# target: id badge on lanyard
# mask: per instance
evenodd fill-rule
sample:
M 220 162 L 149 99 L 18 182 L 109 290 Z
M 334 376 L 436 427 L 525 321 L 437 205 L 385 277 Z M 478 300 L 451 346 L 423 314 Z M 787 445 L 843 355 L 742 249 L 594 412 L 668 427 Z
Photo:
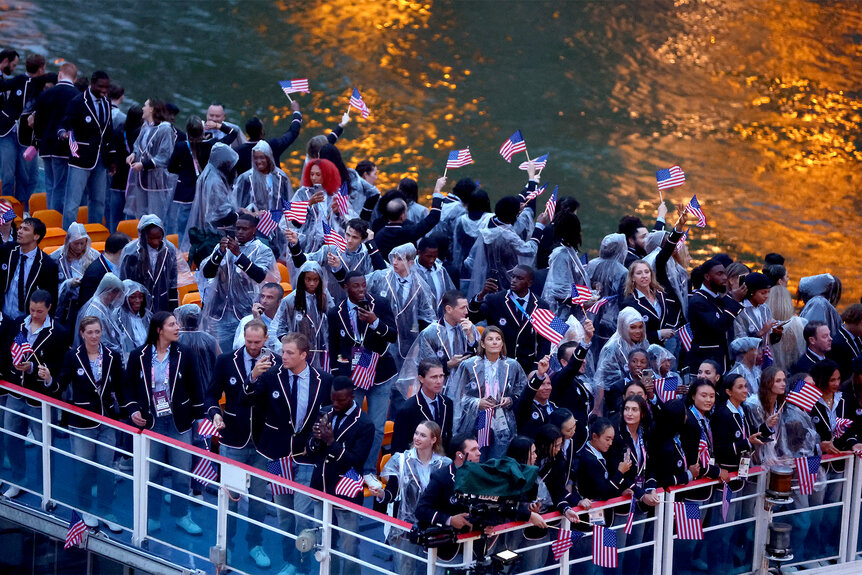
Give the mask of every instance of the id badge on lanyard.
M 171 414 L 171 408 L 167 397 L 167 393 L 164 389 L 153 393 L 153 399 L 155 406 L 157 417 L 163 417 Z
M 361 356 L 363 348 L 360 346 L 353 346 L 351 352 L 351 371 L 355 370 Z
M 749 455 L 743 455 L 740 460 L 738 471 L 738 477 L 743 478 L 748 478 L 749 474 L 750 465 L 751 459 Z

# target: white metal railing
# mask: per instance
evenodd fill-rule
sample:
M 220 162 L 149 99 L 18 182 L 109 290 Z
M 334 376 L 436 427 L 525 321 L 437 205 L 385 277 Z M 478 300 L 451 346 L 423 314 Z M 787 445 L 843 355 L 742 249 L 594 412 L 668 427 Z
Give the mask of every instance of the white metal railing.
M 328 575 L 333 560 L 350 563 L 346 571 L 397 575 L 393 561 L 372 554 L 374 549 L 389 557 L 401 556 L 417 561 L 416 572 L 434 573 L 438 568 L 435 550 L 426 554 L 402 550 L 383 541 L 383 526 L 395 532 L 406 532 L 411 526 L 392 517 L 336 498 L 162 435 L 138 429 L 1 381 L 0 387 L 42 402 L 41 442 L 30 441 L 23 435 L 0 428 L 0 447 L 10 441 L 29 442 L 38 447 L 41 482 L 30 480 L 16 484 L 9 473 L 0 469 L 0 480 L 37 496 L 41 509 L 50 513 L 57 503 L 106 519 L 91 509 L 84 509 L 70 492 L 68 483 L 76 480 L 75 473 L 85 469 L 108 474 L 132 497 L 114 497 L 112 511 L 125 520 L 117 521 L 135 546 L 144 553 L 181 564 L 209 562 L 211 547 L 227 549 L 241 538 L 239 524 L 258 527 L 269 548 L 278 550 L 268 571 L 244 563 L 246 547 L 244 540 L 226 560 L 232 571 L 252 575 L 280 570 L 281 546 L 285 539 L 292 545 L 297 536 L 271 524 L 229 509 L 230 498 L 239 491 L 242 498 L 262 504 L 265 510 L 291 514 L 317 530 L 317 559 L 320 575 Z M 851 453 L 823 457 L 824 463 L 844 461 L 844 474 L 817 483 L 818 492 L 828 488 L 839 497 L 813 505 L 796 505 L 764 510 L 763 496 L 767 487 L 765 470 L 753 468 L 746 487 L 730 504 L 738 506 L 728 521 L 720 520 L 721 499 L 716 497 L 701 504 L 702 517 L 714 517 L 704 523 L 705 545 L 712 541 L 729 541 L 734 535 L 751 561 L 749 572 L 760 572 L 769 521 L 821 520 L 826 515 L 838 531 L 837 554 L 818 553 L 809 548 L 790 565 L 807 565 L 826 560 L 839 562 L 862 561 L 862 551 L 858 551 L 862 496 L 862 468 Z M 651 558 L 641 557 L 642 573 L 672 575 L 675 556 L 693 544 L 679 541 L 674 534 L 674 502 L 685 498 L 695 488 L 721 485 L 715 481 L 701 480 L 659 492 L 660 502 L 652 512 L 635 520 L 636 537 L 629 537 L 618 551 L 618 574 L 635 572 L 623 569 L 625 560 L 650 552 Z M 538 554 L 537 566 L 521 574 L 558 573 L 568 575 L 570 567 L 592 562 L 589 532 L 557 562 L 552 560 L 551 547 L 560 527 L 577 529 L 555 512 L 543 516 L 552 528 L 544 541 L 531 541 L 508 534 L 520 533 L 529 524 L 509 523 L 493 528 L 489 540 L 519 554 Z M 223 469 L 219 479 L 211 481 L 203 502 L 190 495 L 187 489 L 164 485 L 150 480 L 151 469 L 165 469 L 191 479 L 191 469 L 179 469 L 150 456 L 155 445 L 206 459 Z M 165 495 L 182 499 L 200 520 L 204 533 L 199 537 L 171 537 L 168 526 L 161 533 L 148 531 L 148 498 L 156 496 L 163 507 Z M 238 475 L 284 485 L 311 498 L 315 503 L 315 515 L 304 514 L 251 494 L 224 479 Z M 131 437 L 132 451 L 91 439 L 72 429 L 65 429 L 51 422 L 55 410 L 85 417 Z M 134 457 L 131 474 L 82 457 L 63 447 L 59 434 L 69 434 L 114 451 L 117 455 Z M 478 532 L 459 536 L 463 553 L 455 567 L 471 565 Z M 355 532 L 336 525 L 338 514 L 357 514 L 361 525 Z M 342 551 L 337 539 L 348 535 L 359 541 L 357 554 Z M 594 510 L 628 506 L 629 497 L 594 503 Z M 623 541 L 624 518 L 609 525 Z M 236 525 L 232 541 L 229 537 L 229 521 Z M 0 406 L 0 420 L 12 409 Z M 739 537 L 742 530 L 753 531 L 753 536 Z M 62 475 L 70 465 L 72 477 Z

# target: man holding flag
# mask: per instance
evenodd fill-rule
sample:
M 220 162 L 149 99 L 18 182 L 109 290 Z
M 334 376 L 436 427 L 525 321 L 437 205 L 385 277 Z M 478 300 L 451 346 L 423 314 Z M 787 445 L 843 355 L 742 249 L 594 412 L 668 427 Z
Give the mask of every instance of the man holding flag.
M 391 198 L 381 206 L 381 213 L 387 224 L 375 235 L 375 241 L 381 254 L 384 259 L 388 258 L 389 253 L 394 247 L 408 243 L 415 243 L 433 229 L 440 220 L 443 196 L 441 192 L 446 184 L 446 177 L 440 177 L 436 182 L 434 190 L 431 209 L 422 221 L 416 224 L 407 222 L 407 203 L 402 198 Z

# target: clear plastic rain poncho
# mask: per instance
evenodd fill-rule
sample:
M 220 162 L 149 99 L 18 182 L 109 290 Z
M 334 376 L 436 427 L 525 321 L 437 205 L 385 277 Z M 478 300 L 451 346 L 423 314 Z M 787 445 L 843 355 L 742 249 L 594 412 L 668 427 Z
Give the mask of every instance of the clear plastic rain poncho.
M 134 161 L 143 163 L 145 167 L 142 171 L 129 170 L 129 178 L 126 189 L 125 213 L 136 219 L 140 219 L 145 214 L 155 214 L 163 220 L 167 217 L 169 207 L 172 201 L 177 179 L 176 175 L 169 172 L 168 167 L 176 140 L 176 132 L 169 122 L 164 121 L 156 125 L 144 124 L 134 145 Z
M 328 290 L 328 278 L 322 267 L 317 262 L 308 260 L 299 269 L 296 277 L 294 290 L 282 300 L 269 328 L 279 339 L 284 335 L 291 332 L 303 333 L 309 340 L 311 350 L 307 359 L 308 363 L 318 369 L 328 371 L 328 323 L 327 312 L 334 308 L 334 302 Z M 305 291 L 305 276 L 309 273 L 319 274 L 322 302 L 318 301 L 316 294 Z M 299 296 L 305 301 L 297 310 L 296 301 Z
M 727 373 L 741 375 L 746 381 L 750 394 L 757 394 L 759 387 L 762 372 L 761 367 L 755 364 L 751 369 L 742 362 L 742 356 L 749 351 L 753 349 L 757 349 L 762 343 L 762 339 L 757 337 L 740 337 L 733 340 L 730 345 L 730 349 L 735 361 L 732 367 Z
M 835 292 L 840 289 L 837 278 L 828 273 L 800 278 L 798 293 L 805 305 L 798 316 L 808 322 L 817 321 L 825 323 L 829 328 L 833 339 L 837 337 L 842 325 L 842 319 L 831 300 L 835 299 Z
M 375 271 L 367 276 L 367 291 L 374 299 L 381 298 L 386 299 L 392 310 L 398 334 L 397 341 L 389 346 L 396 363 L 396 367 L 400 369 L 420 331 L 420 321 L 430 324 L 436 321 L 434 307 L 435 299 L 433 290 L 428 286 L 415 269 L 416 247 L 412 244 L 404 244 L 393 249 L 388 256 L 389 262 L 394 265 L 398 259 L 401 264 L 408 266 L 409 272 L 406 278 L 402 278 L 393 268 Z
M 180 325 L 179 343 L 190 350 L 195 362 L 195 368 L 198 375 L 198 380 L 207 390 L 212 382 L 212 373 L 219 351 L 215 337 L 208 333 L 200 331 L 202 315 L 202 309 L 196 304 L 186 304 L 178 307 L 173 313 Z
M 259 171 L 252 161 L 252 168 L 248 171 L 239 175 L 234 185 L 234 207 L 238 209 L 244 208 L 252 212 L 267 210 L 282 210 L 282 200 L 288 200 L 293 194 L 292 186 L 289 178 L 285 172 L 279 168 L 275 161 L 271 148 L 265 140 L 261 140 L 252 148 L 252 158 L 255 152 L 264 154 L 267 159 L 267 173 Z
M 444 393 L 453 400 L 453 426 L 454 434 L 465 433 L 475 436 L 479 399 L 490 396 L 499 402 L 505 397 L 511 398 L 513 405 L 520 396 L 527 382 L 525 373 L 516 360 L 501 356 L 497 361 L 492 362 L 480 356 L 474 356 L 462 362 L 449 380 Z M 515 410 L 498 407 L 493 409 L 491 424 L 492 435 L 491 446 L 494 453 L 504 454 L 511 440 L 516 434 Z
M 734 334 L 734 338 L 753 337 L 762 329 L 765 324 L 773 319 L 772 313 L 768 304 L 764 303 L 756 307 L 751 304 L 749 300 L 743 300 L 742 309 L 735 318 L 733 326 Z M 764 343 L 768 339 L 769 335 L 764 336 Z
M 607 406 L 607 390 L 617 390 L 622 393 L 625 377 L 628 371 L 628 359 L 632 351 L 639 349 L 646 352 L 649 344 L 645 336 L 642 341 L 636 343 L 631 340 L 630 329 L 635 323 L 643 323 L 643 318 L 639 312 L 629 306 L 619 312 L 616 331 L 601 350 L 594 378 L 594 386 L 597 390 L 600 387 L 606 391 L 605 402 Z
M 155 311 L 172 311 L 178 303 L 173 298 L 177 297 L 178 273 L 178 261 L 176 247 L 166 239 L 164 222 L 156 215 L 149 213 L 140 219 L 137 228 L 139 236 L 127 244 L 123 249 L 119 268 L 121 279 L 130 279 L 141 284 L 151 296 L 152 302 L 151 309 Z M 152 226 L 162 229 L 163 238 L 159 250 L 154 250 L 147 244 L 146 231 Z
M 647 356 L 650 369 L 652 369 L 656 378 L 667 377 L 677 377 L 678 382 L 682 383 L 677 372 L 677 358 L 666 348 L 657 344 L 651 344 L 647 350 Z
M 500 224 L 492 228 L 487 227 L 479 228 L 479 234 L 468 257 L 465 262 L 466 269 L 470 271 L 470 283 L 467 296 L 471 298 L 481 291 L 486 279 L 493 278 L 497 280 L 498 286 L 503 291 L 510 289 L 509 272 L 518 265 L 525 265 L 534 266 L 538 246 L 537 242 L 530 240 L 522 240 L 509 224 Z
M 429 483 L 431 474 L 440 469 L 449 465 L 451 461 L 448 457 L 432 452 L 431 460 L 425 465 L 419 458 L 414 446 L 404 452 L 393 454 L 384 467 L 381 473 L 381 477 L 398 477 L 398 495 L 400 503 L 397 514 L 397 518 L 412 524 L 416 522 L 415 513 L 420 496 Z M 404 533 L 400 530 L 392 530 L 392 536 Z
M 357 250 L 341 252 L 335 247 L 328 245 L 323 245 L 317 250 L 313 252 L 306 252 L 305 255 L 308 261 L 316 261 L 324 271 L 326 278 L 327 288 L 336 302 L 346 298 L 346 292 L 338 283 L 328 263 L 328 254 L 333 253 L 345 268 L 345 273 L 356 270 L 366 276 L 374 271 L 373 261 L 364 244 L 360 244 Z M 288 258 L 288 267 L 291 279 L 296 277 L 299 272 L 294 265 L 292 258 Z
M 794 467 L 792 460 L 797 457 L 806 457 L 820 454 L 820 438 L 816 431 L 810 416 L 795 405 L 785 402 L 781 409 L 776 431 L 772 436 L 775 440 L 766 443 L 755 450 L 755 462 L 768 466 L 782 464 Z M 750 422 L 752 429 L 756 429 L 765 422 L 769 414 L 765 413 L 757 394 L 749 396 L 743 405 Z
M 624 234 L 614 233 L 605 236 L 602 240 L 599 251 L 599 257 L 590 261 L 585 268 L 592 283 L 588 286 L 592 289 L 600 289 L 600 297 L 618 296 L 600 308 L 594 320 L 596 331 L 596 343 L 602 346 L 616 329 L 616 323 L 620 303 L 624 297 L 624 292 L 627 270 L 624 265 L 627 252 L 627 244 Z
M 71 324 L 75 318 L 70 317 L 76 307 L 81 279 L 89 264 L 99 257 L 99 252 L 91 247 L 92 243 L 84 225 L 76 222 L 70 225 L 62 248 L 49 255 L 58 264 L 59 272 L 59 281 L 58 300 L 55 318 L 65 324 Z M 85 247 L 81 256 L 72 260 L 69 255 L 69 246 L 72 242 L 85 240 Z
M 486 212 L 480 215 L 478 219 L 471 219 L 469 214 L 462 214 L 457 218 L 452 226 L 452 243 L 450 247 L 453 262 L 459 262 L 459 265 L 463 265 L 464 260 L 469 256 L 477 237 L 479 237 L 479 230 L 488 227 L 488 221 L 495 215 L 490 212 Z
M 107 273 L 100 282 L 93 297 L 82 306 L 75 323 L 73 348 L 81 344 L 81 339 L 79 329 L 81 319 L 87 316 L 94 316 L 100 319 L 102 326 L 102 343 L 121 357 L 123 352 L 122 335 L 122 330 L 119 324 L 116 312 L 123 303 L 125 298 L 125 290 L 122 280 L 112 273 Z
M 576 284 L 591 287 L 589 274 L 581 262 L 578 251 L 573 247 L 565 245 L 560 245 L 555 248 L 550 255 L 548 273 L 541 296 L 548 304 L 550 309 L 559 317 L 565 320 L 571 313 L 571 301 L 572 285 Z
M 144 286 L 132 280 L 123 280 L 124 294 L 122 304 L 116 311 L 117 321 L 121 330 L 124 361 L 128 359 L 130 352 L 143 345 L 146 341 L 152 312 L 149 307 L 151 303 L 151 297 Z M 143 301 L 138 312 L 133 311 L 128 299 L 135 294 L 143 294 Z
M 332 207 L 334 201 L 333 196 L 321 187 L 312 187 L 302 186 L 296 192 L 290 201 L 308 201 L 318 191 L 324 191 L 324 201 L 310 206 L 306 222 L 297 228 L 292 222 L 288 223 L 282 218 L 282 227 L 289 225 L 299 235 L 299 243 L 306 253 L 315 252 L 323 247 L 324 241 L 323 222 L 327 223 L 333 230 L 344 236 L 348 220 L 358 217 L 358 212 L 354 212 L 352 207 L 347 215 L 336 214 Z
M 381 195 L 379 190 L 363 178 L 353 168 L 348 168 L 348 172 L 349 176 L 348 181 L 349 196 L 351 209 L 357 214 L 360 214 L 367 200 L 372 197 Z M 413 204 L 421 208 L 425 208 L 419 204 Z M 410 207 L 408 208 L 408 220 L 409 216 Z M 427 213 L 427 207 L 424 212 Z M 424 216 L 418 218 L 421 220 Z
M 224 225 L 234 212 L 233 192 L 230 184 L 232 171 L 238 160 L 238 154 L 230 147 L 221 143 L 216 143 L 213 147 L 207 164 L 197 181 L 195 196 L 190 213 L 186 231 L 180 244 L 183 250 L 188 252 L 190 245 L 187 231 L 194 228 L 203 232 L 217 233 L 219 225 Z

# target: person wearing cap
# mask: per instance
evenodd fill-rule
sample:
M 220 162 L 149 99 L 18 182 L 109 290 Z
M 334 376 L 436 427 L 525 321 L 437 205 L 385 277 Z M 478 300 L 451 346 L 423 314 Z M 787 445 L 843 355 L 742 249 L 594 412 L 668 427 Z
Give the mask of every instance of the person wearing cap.
M 762 341 L 759 337 L 740 337 L 733 340 L 730 346 L 732 356 L 736 359 L 733 367 L 728 371 L 726 375 L 737 374 L 745 378 L 747 384 L 749 389 L 749 395 L 753 395 L 758 393 L 759 383 L 761 378 L 762 370 L 757 361 L 758 354 Z

